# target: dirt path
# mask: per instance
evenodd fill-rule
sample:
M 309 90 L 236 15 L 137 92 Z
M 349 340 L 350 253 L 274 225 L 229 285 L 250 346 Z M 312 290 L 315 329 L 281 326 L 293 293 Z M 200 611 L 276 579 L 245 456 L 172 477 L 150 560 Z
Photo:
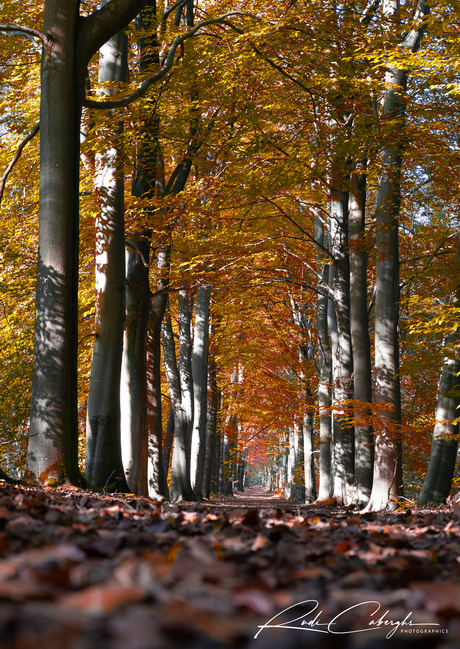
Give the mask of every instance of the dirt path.
M 266 499 L 268 500 L 279 499 L 279 496 L 275 493 L 268 491 L 268 489 L 260 485 L 255 485 L 246 488 L 244 492 L 236 492 L 235 495 L 236 498 L 252 499 Z
M 213 498 L 202 503 L 207 508 L 212 508 L 225 510 L 244 509 L 275 509 L 305 515 L 316 515 L 320 512 L 330 514 L 331 510 L 336 513 L 343 511 L 336 507 L 326 507 L 327 511 L 321 506 L 310 504 L 295 503 L 291 501 L 281 498 L 279 494 L 271 492 L 261 485 L 254 485 L 246 488 L 244 492 L 235 491 L 232 497 Z M 178 507 L 192 510 L 197 508 L 197 503 L 188 502 L 186 503 L 180 503 Z

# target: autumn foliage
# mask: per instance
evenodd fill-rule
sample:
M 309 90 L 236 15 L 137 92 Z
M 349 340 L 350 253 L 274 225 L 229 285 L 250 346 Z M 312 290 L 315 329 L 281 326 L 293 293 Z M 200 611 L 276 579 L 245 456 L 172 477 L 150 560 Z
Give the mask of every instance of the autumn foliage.
M 102 203 L 94 182 L 98 157 L 113 147 L 122 149 L 127 243 L 148 231 L 150 250 L 148 265 L 150 291 L 154 295 L 164 269 L 157 268 L 161 250 L 168 246 L 168 306 L 176 342 L 181 336 L 179 302 L 184 291 L 193 303 L 200 287 L 211 285 L 209 358 L 216 366 L 218 410 L 214 474 L 221 472 L 220 490 L 226 481 L 243 480 L 238 467 L 294 498 L 290 483 L 304 481 L 308 434 L 314 487 L 318 487 L 320 446 L 318 393 L 322 359 L 330 352 L 336 360 L 334 325 L 328 322 L 332 352 L 325 349 L 319 335 L 318 305 L 322 294 L 334 309 L 333 212 L 331 206 L 339 194 L 347 203 L 353 170 L 366 176 L 365 226 L 357 246 L 367 257 L 367 323 L 373 364 L 377 283 L 376 214 L 383 178 L 400 178 L 397 230 L 399 234 L 399 280 L 395 300 L 399 304 L 397 377 L 400 383 L 400 412 L 391 426 L 381 420 L 382 404 L 355 402 L 352 391 L 337 400 L 338 379 L 330 372 L 331 403 L 320 411 L 345 430 L 371 424 L 375 440 L 384 434 L 401 443 L 404 493 L 407 498 L 417 497 L 427 468 L 436 413 L 439 377 L 446 358 L 458 356 L 458 269 L 455 265 L 459 209 L 458 8 L 447 2 L 430 3 L 430 13 L 418 14 L 420 2 L 404 2 L 394 19 L 378 3 L 282 2 L 265 6 L 246 0 L 232 4 L 235 15 L 205 27 L 178 47 L 171 70 L 142 96 L 126 106 L 101 110 L 89 105 L 83 108 L 80 159 L 80 215 L 78 359 L 78 422 L 80 470 L 84 470 L 86 409 L 94 334 L 95 290 L 94 283 L 95 219 Z M 25 477 L 33 355 L 34 297 L 38 238 L 39 134 L 29 142 L 7 177 L 1 202 L 0 325 L 0 466 L 13 477 Z M 36 36 L 10 31 L 0 32 L 1 111 L 0 172 L 6 170 L 21 142 L 39 120 L 41 44 Z M 148 36 L 134 23 L 126 27 L 129 41 L 129 75 L 125 83 L 117 83 L 112 100 L 126 97 L 157 69 L 163 51 L 187 28 L 184 14 L 176 26 L 170 15 L 158 28 L 150 68 L 141 63 L 141 41 Z M 2 10 L 1 22 L 42 30 L 42 4 L 9 0 Z M 386 81 L 388 70 L 407 70 L 408 86 L 400 91 L 405 116 L 383 112 L 384 99 L 395 89 Z M 131 191 L 142 161 L 151 154 L 155 146 L 154 190 L 139 195 Z M 195 25 L 230 11 L 226 4 L 216 0 L 195 5 Z M 88 65 L 87 99 L 101 99 L 97 56 Z M 166 430 L 171 396 L 163 366 L 161 373 L 163 443 L 167 446 Z M 401 152 L 400 169 L 385 169 L 382 154 L 394 145 Z M 172 191 L 180 164 L 189 163 L 187 183 L 179 193 Z M 421 46 L 410 49 L 401 46 L 401 33 L 419 33 Z M 288 462 L 294 429 L 304 447 Z M 81 17 L 97 10 L 97 2 L 81 2 Z M 156 570 L 170 570 L 150 555 L 144 560 Z M 155 135 L 147 147 L 145 138 L 153 124 Z M 323 244 L 318 240 L 318 223 L 326 232 Z M 348 258 L 349 244 L 346 240 L 341 250 Z M 141 588 L 135 583 L 132 592 L 135 600 Z

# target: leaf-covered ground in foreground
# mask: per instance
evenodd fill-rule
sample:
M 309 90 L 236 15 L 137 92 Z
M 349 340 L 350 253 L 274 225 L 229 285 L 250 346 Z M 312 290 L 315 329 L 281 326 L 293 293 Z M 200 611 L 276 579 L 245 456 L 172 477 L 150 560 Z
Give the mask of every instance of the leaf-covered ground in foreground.
M 407 510 L 389 514 L 358 514 L 320 506 L 299 506 L 269 498 L 259 490 L 249 492 L 256 501 L 241 496 L 227 501 L 169 506 L 133 496 L 103 495 L 69 488 L 51 489 L 0 484 L 0 649 L 219 649 L 270 649 L 323 648 L 438 647 L 442 649 L 460 647 L 460 512 L 456 506 L 433 510 Z M 271 620 L 272 628 L 260 628 Z

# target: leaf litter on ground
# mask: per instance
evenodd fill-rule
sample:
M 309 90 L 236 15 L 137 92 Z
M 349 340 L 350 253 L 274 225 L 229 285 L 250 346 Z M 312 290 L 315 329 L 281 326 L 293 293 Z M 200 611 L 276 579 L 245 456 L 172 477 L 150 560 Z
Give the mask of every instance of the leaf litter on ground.
M 407 508 L 399 512 L 361 514 L 323 505 L 299 505 L 275 499 L 255 488 L 232 499 L 170 505 L 131 495 L 98 494 L 69 487 L 43 488 L 0 484 L 0 649 L 183 649 L 265 649 L 326 648 L 435 647 L 449 649 L 460 646 L 460 511 L 450 506 L 428 509 Z

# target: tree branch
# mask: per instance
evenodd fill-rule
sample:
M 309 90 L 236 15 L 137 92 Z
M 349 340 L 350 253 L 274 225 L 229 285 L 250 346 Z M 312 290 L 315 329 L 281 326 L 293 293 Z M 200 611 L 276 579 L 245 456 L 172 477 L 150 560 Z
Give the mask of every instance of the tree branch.
M 309 94 L 313 98 L 314 94 L 310 88 L 309 88 L 298 79 L 293 76 L 276 63 L 261 51 L 254 43 L 250 42 L 252 49 L 268 64 Z
M 269 197 L 262 196 L 263 199 L 271 204 L 275 207 L 295 226 L 312 242 L 317 246 L 334 262 L 334 258 L 329 250 L 325 247 L 319 244 L 314 237 L 298 224 L 291 216 L 287 214 L 285 210 L 279 206 L 276 202 L 268 198 Z
M 41 124 L 37 123 L 29 134 L 23 139 L 18 148 L 13 158 L 7 167 L 0 180 L 0 205 L 2 200 L 5 187 L 7 179 L 14 166 L 20 157 L 24 148 L 35 136 L 39 131 L 40 125 Z
M 365 25 L 369 25 L 377 10 L 380 4 L 380 0 L 371 0 L 363 12 L 360 17 L 360 22 Z
M 5 25 L 0 25 L 0 32 L 15 32 L 29 36 L 33 36 L 38 38 L 45 44 L 48 40 L 45 34 L 37 30 L 13 23 L 8 23 Z
M 191 38 L 203 27 L 214 24 L 225 24 L 241 34 L 240 29 L 225 20 L 227 17 L 236 15 L 243 16 L 247 16 L 258 19 L 255 15 L 244 12 L 230 12 L 218 18 L 203 21 L 184 34 L 176 37 L 172 42 L 162 68 L 156 73 L 145 80 L 138 89 L 130 95 L 123 99 L 111 101 L 98 101 L 87 99 L 83 100 L 83 106 L 95 109 L 112 109 L 125 107 L 145 94 L 149 87 L 154 83 L 161 80 L 170 70 L 174 63 L 174 58 L 178 47 L 187 40 Z
M 77 41 L 77 52 L 79 52 L 79 58 L 78 63 L 81 68 L 85 70 L 93 55 L 106 43 L 109 38 L 119 31 L 123 29 L 140 13 L 147 0 L 109 0 L 106 4 L 101 7 L 85 18 L 80 19 L 79 26 L 79 31 Z

